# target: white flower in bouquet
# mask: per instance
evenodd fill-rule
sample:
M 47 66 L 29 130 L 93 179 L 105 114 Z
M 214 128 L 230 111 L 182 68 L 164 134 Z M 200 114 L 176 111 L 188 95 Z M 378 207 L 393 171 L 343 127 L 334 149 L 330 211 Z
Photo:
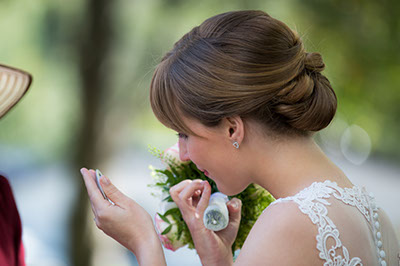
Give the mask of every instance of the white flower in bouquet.
M 164 151 L 162 161 L 166 166 L 168 169 L 170 166 L 170 164 L 178 165 L 185 164 L 189 163 L 189 161 L 182 161 L 180 160 L 179 149 L 179 144 L 178 142 L 172 146 L 168 148 Z

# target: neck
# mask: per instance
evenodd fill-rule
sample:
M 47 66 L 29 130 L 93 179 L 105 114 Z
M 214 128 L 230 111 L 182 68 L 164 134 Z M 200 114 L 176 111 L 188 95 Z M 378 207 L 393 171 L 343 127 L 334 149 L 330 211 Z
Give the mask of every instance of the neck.
M 252 182 L 260 185 L 269 191 L 275 198 L 279 198 L 294 195 L 301 190 L 315 182 L 322 182 L 328 179 L 332 181 L 337 182 L 339 186 L 346 187 L 351 187 L 352 185 L 341 170 L 329 160 L 312 138 L 295 138 L 277 142 L 269 143 L 265 142 L 249 145 L 252 154 L 247 161 L 250 170 Z

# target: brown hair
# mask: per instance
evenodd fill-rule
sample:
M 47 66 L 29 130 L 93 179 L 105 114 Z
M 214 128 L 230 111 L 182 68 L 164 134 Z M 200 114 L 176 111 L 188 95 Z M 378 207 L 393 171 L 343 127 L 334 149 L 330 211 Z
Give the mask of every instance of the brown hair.
M 254 119 L 265 125 L 275 133 L 289 135 L 306 135 L 311 131 L 317 131 L 327 126 L 335 115 L 337 103 L 336 96 L 327 78 L 320 73 L 325 66 L 319 53 L 306 53 L 301 40 L 297 33 L 280 21 L 261 11 L 236 11 L 217 15 L 208 19 L 185 35 L 174 45 L 173 49 L 164 56 L 155 71 L 150 88 L 150 100 L 154 114 L 166 126 L 183 133 L 194 133 L 181 121 L 181 114 L 195 119 L 207 126 L 217 126 L 222 118 L 236 116 Z

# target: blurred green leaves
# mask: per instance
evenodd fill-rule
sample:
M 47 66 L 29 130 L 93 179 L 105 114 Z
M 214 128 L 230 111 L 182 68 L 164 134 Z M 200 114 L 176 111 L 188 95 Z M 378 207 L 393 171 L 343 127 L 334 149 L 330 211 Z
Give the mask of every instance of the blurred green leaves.
M 323 49 L 323 54 L 327 64 L 328 76 L 331 80 L 338 95 L 339 105 L 338 111 L 344 116 L 349 124 L 357 124 L 366 130 L 372 139 L 373 151 L 382 155 L 400 157 L 398 137 L 400 130 L 400 70 L 399 66 L 400 58 L 400 20 L 396 13 L 400 8 L 400 2 L 395 0 L 375 1 L 325 1 L 307 0 L 301 2 L 301 11 L 307 13 L 303 18 L 306 24 L 310 24 L 313 30 L 309 34 L 313 40 L 325 40 L 318 48 Z
M 98 103 L 102 108 L 102 114 L 106 117 L 102 132 L 118 148 L 128 145 L 141 145 L 145 147 L 155 139 L 158 146 L 171 141 L 172 132 L 164 128 L 153 116 L 148 101 L 148 88 L 154 68 L 161 58 L 183 34 L 210 16 L 227 11 L 241 9 L 261 9 L 297 30 L 303 37 L 307 50 L 321 52 L 327 66 L 325 73 L 331 81 L 337 93 L 339 102 L 338 113 L 349 124 L 356 124 L 366 130 L 371 138 L 373 153 L 400 158 L 400 145 L 396 137 L 400 135 L 400 51 L 400 18 L 396 13 L 400 8 L 400 2 L 396 0 L 374 1 L 338 0 L 320 1 L 314 0 L 254 1 L 194 1 L 166 0 L 135 1 L 117 0 L 110 11 L 113 21 L 111 54 L 104 61 L 104 75 L 108 75 L 107 96 Z M 34 149 L 51 159 L 64 157 L 74 143 L 74 134 L 81 115 L 78 64 L 79 60 L 75 44 L 82 39 L 74 29 L 85 26 L 85 16 L 82 10 L 87 1 L 74 0 L 65 2 L 45 0 L 32 2 L 27 0 L 0 1 L 0 31 L 2 38 L 0 45 L 0 62 L 22 68 L 32 73 L 34 77 L 33 86 L 21 103 L 0 122 L 0 144 L 19 145 Z

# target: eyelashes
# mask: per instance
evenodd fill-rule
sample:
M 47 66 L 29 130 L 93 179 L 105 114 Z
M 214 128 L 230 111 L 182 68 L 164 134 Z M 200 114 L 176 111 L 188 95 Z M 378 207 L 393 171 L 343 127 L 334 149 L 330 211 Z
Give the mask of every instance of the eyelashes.
M 183 133 L 179 133 L 177 134 L 178 138 L 182 139 L 186 139 L 189 137 L 185 134 Z

